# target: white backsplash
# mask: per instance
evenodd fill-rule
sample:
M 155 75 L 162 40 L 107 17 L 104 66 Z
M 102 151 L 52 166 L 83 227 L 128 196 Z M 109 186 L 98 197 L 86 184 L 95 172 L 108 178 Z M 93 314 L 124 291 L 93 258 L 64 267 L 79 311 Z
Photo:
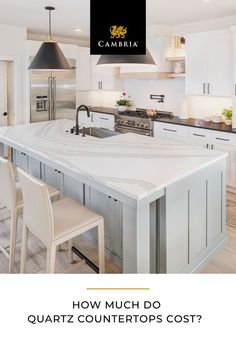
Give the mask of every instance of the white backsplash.
M 175 115 L 181 115 L 185 101 L 188 107 L 188 115 L 193 118 L 204 119 L 205 116 L 209 116 L 221 114 L 222 111 L 225 107 L 232 106 L 232 97 L 205 97 L 199 96 L 185 97 L 185 79 L 176 79 L 172 80 L 168 80 L 124 80 L 124 90 L 129 94 L 136 107 L 143 108 L 154 105 L 160 110 L 164 110 L 174 112 Z M 121 93 L 112 91 L 93 91 L 91 92 L 77 92 L 77 104 L 85 104 L 94 106 L 115 107 L 115 103 Z M 150 100 L 150 94 L 157 94 L 155 95 L 164 94 L 165 96 L 165 104 L 157 104 L 155 100 Z

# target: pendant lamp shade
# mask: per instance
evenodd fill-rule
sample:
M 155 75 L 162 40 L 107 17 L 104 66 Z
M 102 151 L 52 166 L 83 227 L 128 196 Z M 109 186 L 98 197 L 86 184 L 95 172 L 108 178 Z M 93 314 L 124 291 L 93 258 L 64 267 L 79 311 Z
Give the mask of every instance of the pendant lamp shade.
M 146 55 L 101 55 L 97 63 L 97 65 L 102 66 L 111 66 L 116 67 L 132 65 L 157 65 L 154 60 L 147 48 L 146 49 Z
M 66 70 L 71 70 L 71 68 L 66 59 L 59 46 L 56 42 L 44 42 L 41 46 L 29 67 L 29 70 L 43 70 L 47 71 Z
M 72 69 L 69 64 L 61 50 L 58 44 L 52 40 L 51 29 L 51 11 L 56 9 L 54 7 L 48 6 L 44 8 L 49 11 L 49 30 L 48 41 L 42 43 L 42 44 L 36 55 L 30 65 L 28 69 L 31 70 L 56 71 L 61 70 L 65 71 Z

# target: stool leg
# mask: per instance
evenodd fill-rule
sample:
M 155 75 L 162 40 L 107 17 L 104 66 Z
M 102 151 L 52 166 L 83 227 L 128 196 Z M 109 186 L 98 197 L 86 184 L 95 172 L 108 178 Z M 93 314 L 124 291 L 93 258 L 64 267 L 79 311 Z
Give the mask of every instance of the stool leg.
M 9 267 L 9 273 L 14 273 L 15 252 L 16 245 L 17 227 L 17 223 L 18 215 L 17 210 L 15 210 L 11 213 L 11 217 L 10 234 L 10 248 Z
M 69 263 L 72 264 L 73 262 L 73 254 L 72 250 L 73 244 L 73 239 L 72 239 L 68 241 L 68 251 Z
M 47 248 L 47 263 L 46 272 L 51 274 L 54 273 L 55 273 L 55 269 L 56 255 L 56 246 L 53 244 Z
M 28 236 L 28 229 L 24 224 L 23 226 L 22 239 L 21 254 L 21 258 L 20 273 L 25 273 L 26 267 L 27 250 Z
M 98 225 L 98 249 L 99 267 L 99 273 L 105 273 L 105 253 L 104 248 L 105 250 L 104 237 L 104 220 L 102 220 Z

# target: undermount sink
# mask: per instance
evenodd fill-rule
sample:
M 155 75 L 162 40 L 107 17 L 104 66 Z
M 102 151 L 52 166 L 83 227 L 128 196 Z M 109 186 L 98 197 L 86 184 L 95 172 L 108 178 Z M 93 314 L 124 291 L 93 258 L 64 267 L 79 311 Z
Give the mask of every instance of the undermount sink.
M 117 135 L 119 135 L 119 133 L 117 132 L 102 128 L 87 127 L 79 130 L 80 134 L 79 136 L 90 136 L 103 139 L 104 138 L 111 137 Z

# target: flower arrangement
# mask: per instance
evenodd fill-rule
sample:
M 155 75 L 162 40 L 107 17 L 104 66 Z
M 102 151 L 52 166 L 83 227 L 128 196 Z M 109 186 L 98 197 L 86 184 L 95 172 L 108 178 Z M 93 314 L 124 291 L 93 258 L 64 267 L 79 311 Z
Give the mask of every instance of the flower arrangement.
M 130 97 L 126 92 L 122 92 L 122 93 L 119 100 L 116 101 L 116 105 L 118 108 L 118 110 L 122 109 L 126 110 L 125 109 L 132 106 L 132 101 L 131 103 Z

